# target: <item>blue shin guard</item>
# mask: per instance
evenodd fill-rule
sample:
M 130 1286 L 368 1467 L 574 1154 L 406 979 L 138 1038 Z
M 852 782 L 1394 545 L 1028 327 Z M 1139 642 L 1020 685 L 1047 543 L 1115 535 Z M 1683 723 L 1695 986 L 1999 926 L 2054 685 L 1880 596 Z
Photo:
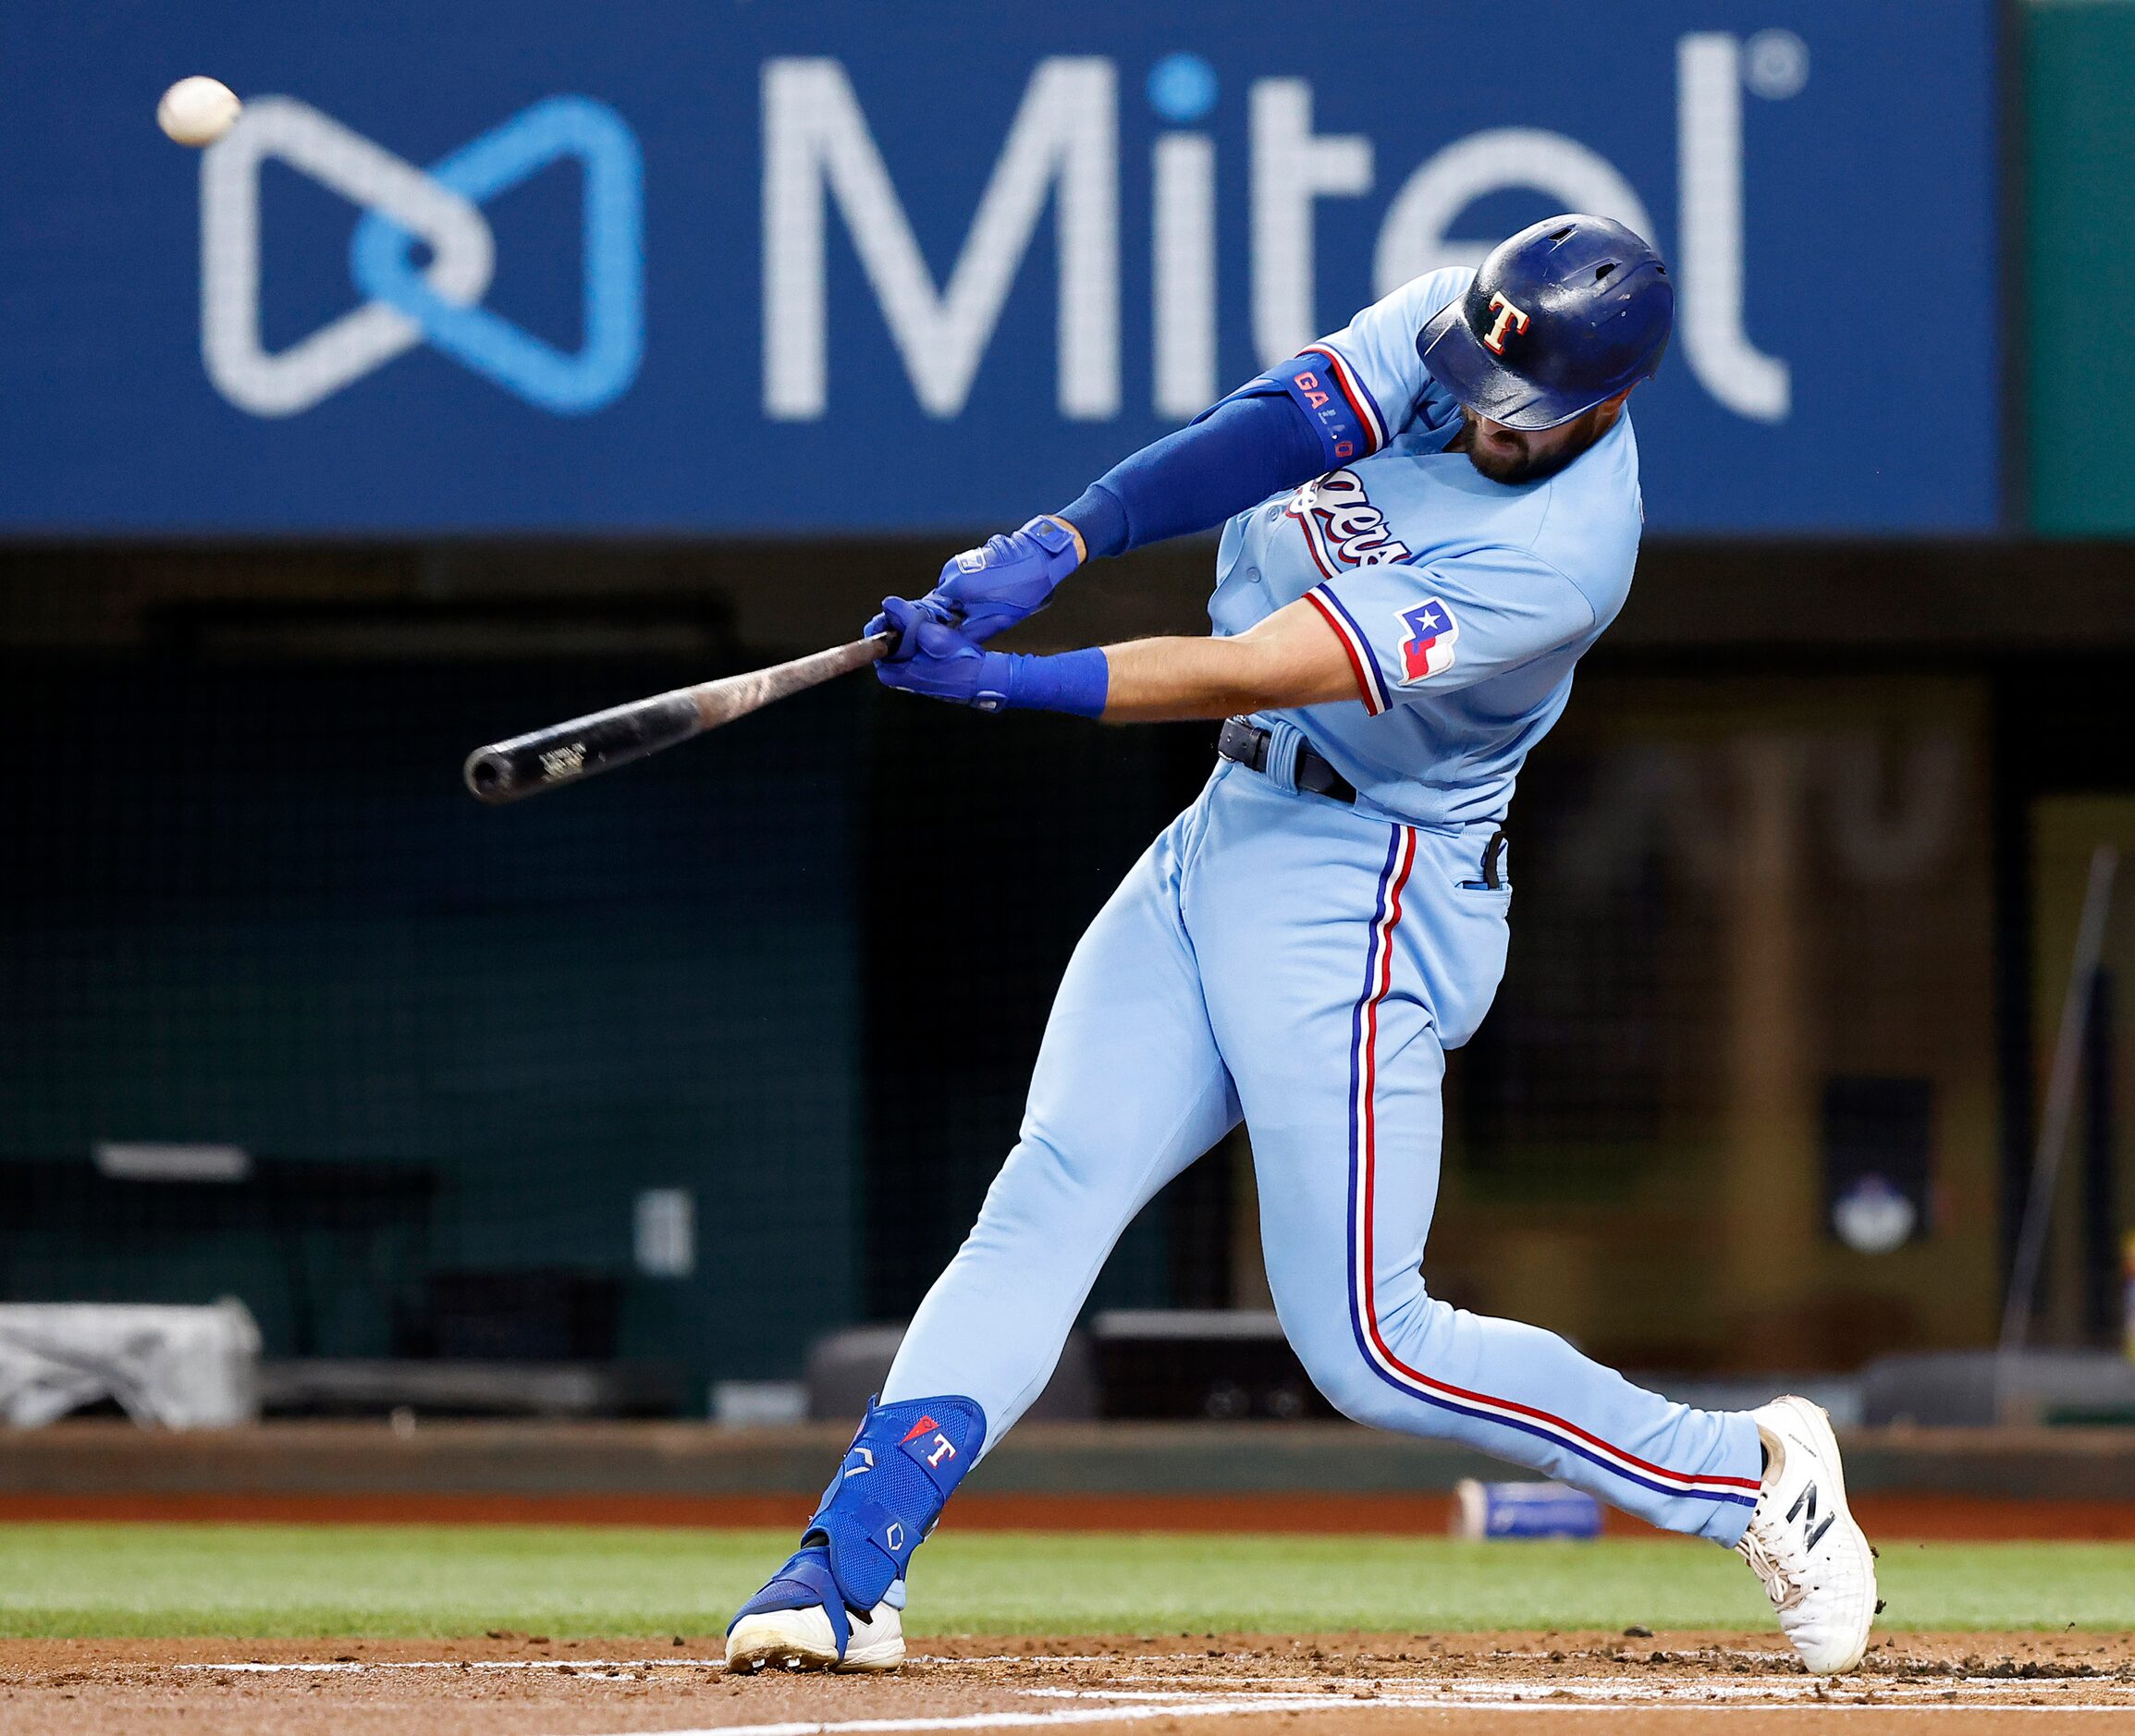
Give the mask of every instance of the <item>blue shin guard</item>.
M 951 1494 L 978 1456 L 987 1433 L 984 1414 L 977 1403 L 963 1397 L 947 1396 L 871 1407 L 802 1538 L 799 1550 L 759 1593 L 736 1613 L 735 1621 L 755 1612 L 820 1606 L 826 1608 L 842 1653 L 851 1630 L 847 1610 L 867 1613 L 883 1601 L 892 1584 L 902 1579 L 914 1549 L 929 1534 Z

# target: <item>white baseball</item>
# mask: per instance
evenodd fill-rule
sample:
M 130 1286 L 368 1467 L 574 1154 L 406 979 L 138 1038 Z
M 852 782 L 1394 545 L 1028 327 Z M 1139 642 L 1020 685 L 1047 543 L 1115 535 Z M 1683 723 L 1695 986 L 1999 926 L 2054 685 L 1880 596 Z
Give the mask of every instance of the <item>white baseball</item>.
M 227 86 L 210 77 L 197 75 L 179 79 L 166 90 L 157 105 L 156 119 L 163 131 L 177 143 L 204 148 L 224 136 L 238 120 L 241 107 L 240 101 Z

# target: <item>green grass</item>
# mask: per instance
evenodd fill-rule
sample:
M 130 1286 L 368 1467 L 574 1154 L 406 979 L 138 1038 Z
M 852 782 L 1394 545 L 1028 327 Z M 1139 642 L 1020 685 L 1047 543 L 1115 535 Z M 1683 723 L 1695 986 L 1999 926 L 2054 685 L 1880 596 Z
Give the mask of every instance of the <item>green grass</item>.
M 508 1628 L 560 1635 L 713 1633 L 790 1547 L 784 1534 L 514 1526 L 319 1527 L 255 1525 L 28 1524 L 0 1528 L 0 1636 L 423 1637 Z M 1769 1611 L 1753 1579 L 1735 1556 L 1705 1544 L 1675 1540 L 1489 1545 L 1442 1540 L 1330 1537 L 951 1533 L 930 1543 L 918 1562 L 914 1633 L 1439 1631 L 1488 1628 L 1771 1627 Z M 2135 1545 L 1903 1545 L 1885 1548 L 1882 1567 L 1890 1624 L 1908 1628 L 2128 1628 L 2135 1625 Z

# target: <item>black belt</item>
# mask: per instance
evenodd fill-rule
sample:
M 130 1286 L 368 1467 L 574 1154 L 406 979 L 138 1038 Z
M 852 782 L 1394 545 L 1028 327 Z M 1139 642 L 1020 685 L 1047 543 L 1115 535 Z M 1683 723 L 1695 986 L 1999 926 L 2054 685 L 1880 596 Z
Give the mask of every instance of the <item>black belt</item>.
M 1272 732 L 1234 715 L 1223 722 L 1216 747 L 1220 756 L 1265 776 Z M 1351 804 L 1356 800 L 1356 789 L 1329 761 L 1307 743 L 1300 740 L 1294 765 L 1295 788 Z

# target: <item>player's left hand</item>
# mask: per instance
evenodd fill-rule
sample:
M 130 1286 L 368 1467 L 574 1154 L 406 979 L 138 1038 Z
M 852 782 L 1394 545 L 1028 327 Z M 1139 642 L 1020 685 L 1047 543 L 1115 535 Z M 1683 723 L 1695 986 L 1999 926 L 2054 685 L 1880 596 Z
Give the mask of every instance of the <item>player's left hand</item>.
M 1057 585 L 1083 562 L 1083 549 L 1078 536 L 1062 520 L 1040 515 L 1012 534 L 991 536 L 983 546 L 962 553 L 944 565 L 936 586 L 916 603 L 921 617 L 958 629 L 973 644 L 980 644 L 1044 607 Z M 870 635 L 888 630 L 890 624 L 886 615 L 877 617 L 865 630 Z
M 901 637 L 895 660 L 886 658 L 875 666 L 877 679 L 889 687 L 990 712 L 1001 710 L 1008 697 L 1011 660 L 1005 654 L 985 652 L 964 631 L 942 623 L 926 611 L 926 603 L 893 597 L 883 600 L 882 614 L 870 623 L 869 631 L 895 631 Z

